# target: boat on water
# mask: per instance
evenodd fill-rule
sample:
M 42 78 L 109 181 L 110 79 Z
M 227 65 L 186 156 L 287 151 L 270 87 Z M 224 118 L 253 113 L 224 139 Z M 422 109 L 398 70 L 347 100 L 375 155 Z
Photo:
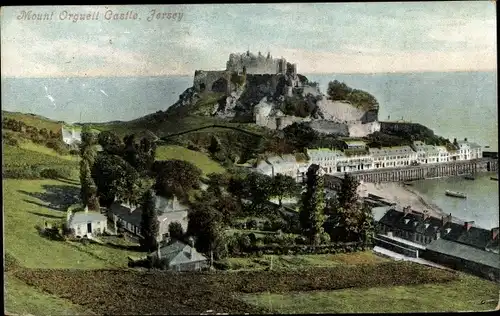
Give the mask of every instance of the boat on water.
M 409 186 L 413 185 L 413 183 L 409 181 L 405 181 L 407 182 L 403 182 L 403 184 Z
M 464 178 L 468 180 L 475 180 L 475 177 L 471 174 L 467 175 L 465 175 Z
M 491 180 L 498 181 L 498 177 L 490 177 Z
M 447 190 L 446 189 L 445 194 L 448 196 L 460 198 L 462 198 L 466 199 L 467 197 L 465 193 L 458 192 L 449 190 Z

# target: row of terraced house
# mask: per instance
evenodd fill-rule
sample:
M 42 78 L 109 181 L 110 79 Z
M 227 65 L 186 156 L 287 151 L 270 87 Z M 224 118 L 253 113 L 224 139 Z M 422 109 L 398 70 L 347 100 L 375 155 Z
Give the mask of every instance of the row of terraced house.
M 464 161 L 482 158 L 482 147 L 478 144 L 465 140 L 457 142 L 458 150 L 450 151 L 444 146 L 438 146 L 428 145 L 420 141 L 413 142 L 411 146 L 405 146 L 374 148 L 368 148 L 366 143 L 361 141 L 345 141 L 343 150 L 326 148 L 312 149 L 307 149 L 308 161 L 300 161 L 293 155 L 274 156 L 258 162 L 253 171 L 273 176 L 279 173 L 288 175 L 299 181 L 303 178 L 308 167 L 312 164 L 318 164 L 326 174 L 341 173 L 364 170 L 372 170 L 386 168 L 395 168 L 416 165 L 445 163 L 453 161 Z

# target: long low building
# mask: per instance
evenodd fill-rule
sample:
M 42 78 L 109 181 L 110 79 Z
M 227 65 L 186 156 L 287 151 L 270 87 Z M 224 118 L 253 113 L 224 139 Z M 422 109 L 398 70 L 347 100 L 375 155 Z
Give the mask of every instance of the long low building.
M 444 146 L 438 146 L 428 145 L 420 141 L 416 141 L 410 146 L 404 146 L 373 148 L 368 148 L 363 141 L 346 141 L 343 150 L 326 148 L 308 149 L 307 153 L 309 160 L 305 162 L 299 162 L 294 155 L 275 156 L 259 162 L 255 167 L 254 171 L 272 176 L 279 173 L 291 176 L 298 180 L 303 179 L 308 167 L 313 164 L 319 165 L 326 174 L 338 174 L 348 172 L 352 172 L 389 169 L 421 165 L 447 163 L 455 161 L 467 161 L 482 158 L 482 148 L 478 145 L 465 140 L 456 142 L 457 150 L 451 152 Z

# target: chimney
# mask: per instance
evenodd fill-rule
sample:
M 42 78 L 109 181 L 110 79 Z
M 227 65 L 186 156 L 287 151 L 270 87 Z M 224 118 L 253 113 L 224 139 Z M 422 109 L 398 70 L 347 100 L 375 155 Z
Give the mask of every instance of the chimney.
M 69 223 L 71 219 L 72 215 L 72 211 L 70 210 L 68 210 L 67 213 L 67 222 Z
M 442 226 L 444 227 L 447 223 L 451 223 L 452 222 L 452 218 L 451 213 L 450 214 L 442 217 Z
M 440 233 L 438 230 L 435 235 L 435 239 L 438 240 L 436 239 L 440 239 Z
M 393 233 L 391 232 L 387 232 L 387 236 L 389 237 L 393 237 Z
M 499 227 L 498 227 L 491 229 L 492 236 L 492 240 L 493 240 L 497 239 L 499 231 Z
M 403 210 L 405 216 L 412 213 L 411 207 L 407 206 L 408 207 L 404 207 Z
M 467 231 L 469 231 L 469 230 L 475 222 L 473 221 L 467 221 L 469 222 L 465 222 L 464 226 Z

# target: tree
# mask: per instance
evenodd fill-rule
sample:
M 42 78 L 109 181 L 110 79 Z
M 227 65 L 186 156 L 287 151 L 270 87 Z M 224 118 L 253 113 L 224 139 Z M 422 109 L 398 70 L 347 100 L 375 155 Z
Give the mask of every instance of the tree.
M 180 160 L 166 160 L 164 161 L 156 161 L 153 166 L 153 170 L 156 175 L 155 189 L 157 194 L 166 197 L 171 197 L 175 195 L 181 198 L 187 199 L 189 192 L 193 189 L 199 188 L 202 172 L 198 167 L 189 162 Z
M 92 210 L 99 210 L 100 207 L 97 195 L 97 188 L 91 176 L 91 173 L 88 161 L 89 160 L 83 159 L 80 162 L 80 182 L 81 186 L 80 191 L 80 195 L 82 202 L 82 204 Z
M 286 197 L 293 197 L 300 192 L 300 188 L 296 182 L 292 177 L 279 173 L 272 179 L 271 186 L 271 196 L 277 197 L 279 202 L 279 206 L 282 207 L 282 199 Z
M 151 252 L 157 249 L 157 238 L 159 231 L 159 222 L 156 215 L 155 203 L 155 199 L 154 194 L 152 190 L 148 190 L 143 196 L 141 206 L 142 210 L 141 217 L 141 232 L 142 238 L 140 239 L 140 243 L 144 250 Z
M 204 253 L 210 256 L 210 265 L 212 265 L 214 256 L 216 258 L 220 257 L 220 252 L 225 246 L 225 240 L 223 220 L 222 214 L 213 207 L 209 205 L 201 205 L 197 204 L 188 214 L 188 235 L 195 237 L 195 247 L 197 251 Z
M 357 189 L 359 182 L 353 177 L 346 173 L 342 182 L 337 201 L 332 205 L 332 209 L 330 209 L 331 215 L 328 221 L 330 227 L 329 232 L 331 236 L 335 236 L 336 241 L 352 242 L 350 241 L 362 241 L 366 244 L 370 244 L 373 237 L 374 231 L 373 215 L 371 209 L 359 201 L 359 197 L 357 193 Z
M 207 175 L 207 179 L 206 182 L 208 186 L 207 191 L 213 194 L 217 197 L 221 197 L 223 195 L 224 191 L 228 188 L 230 181 L 230 176 L 226 173 L 212 173 Z
M 179 222 L 175 221 L 176 222 L 171 222 L 169 225 L 169 235 L 172 239 L 181 240 L 183 239 L 184 235 L 183 227 L 182 226 Z
M 139 161 L 139 155 L 138 150 L 135 143 L 135 136 L 136 135 L 132 134 L 124 137 L 124 141 L 123 139 L 124 145 L 123 158 L 133 167 L 137 169 Z
M 325 203 L 324 180 L 323 175 L 320 174 L 320 168 L 318 165 L 314 164 L 309 167 L 307 172 L 306 191 L 303 193 L 301 203 L 299 215 L 301 226 L 305 236 L 308 238 L 311 244 L 316 244 L 320 243 L 320 239 L 323 232 L 323 225 L 325 221 L 324 211 L 325 207 Z
M 91 174 L 89 164 L 87 160 L 83 158 L 80 162 L 80 195 L 82 203 L 85 206 L 89 204 L 90 196 L 90 191 L 89 185 L 90 187 Z
M 270 199 L 271 192 L 271 188 L 272 178 L 266 175 L 258 173 L 252 172 L 244 179 L 243 184 L 243 195 L 251 200 L 254 206 L 261 206 Z
M 142 194 L 140 193 L 144 186 L 138 185 L 139 176 L 136 170 L 126 161 L 122 158 L 116 155 L 110 155 L 101 153 L 97 157 L 91 171 L 94 180 L 97 187 L 98 195 L 101 201 L 105 206 L 109 206 L 116 198 L 137 202 L 141 198 Z
M 302 151 L 306 148 L 310 147 L 314 144 L 319 140 L 319 134 L 313 129 L 305 123 L 298 123 L 296 122 L 288 126 L 283 129 L 284 136 L 287 141 L 291 145 L 297 150 Z
M 88 125 L 84 125 L 82 129 L 81 136 L 81 141 L 79 146 L 80 150 L 80 155 L 82 159 L 86 159 L 88 162 L 90 167 L 92 167 L 95 159 L 96 157 L 96 153 L 94 145 L 96 144 L 96 138 L 95 136 Z
M 351 93 L 352 89 L 349 87 L 343 82 L 342 83 L 337 80 L 333 80 L 335 81 L 329 82 L 327 90 L 327 94 L 330 98 L 332 100 L 336 101 L 340 101 L 347 100 L 347 96 Z
M 104 131 L 98 134 L 98 142 L 101 147 L 102 147 L 104 152 L 111 155 L 123 155 L 124 145 L 123 141 L 113 132 L 111 131 Z
M 344 208 L 348 210 L 352 209 L 357 206 L 357 203 L 359 199 L 359 194 L 358 196 L 357 190 L 359 186 L 359 182 L 353 176 L 348 173 L 345 173 L 343 178 L 341 184 L 340 190 L 338 196 L 338 206 Z

